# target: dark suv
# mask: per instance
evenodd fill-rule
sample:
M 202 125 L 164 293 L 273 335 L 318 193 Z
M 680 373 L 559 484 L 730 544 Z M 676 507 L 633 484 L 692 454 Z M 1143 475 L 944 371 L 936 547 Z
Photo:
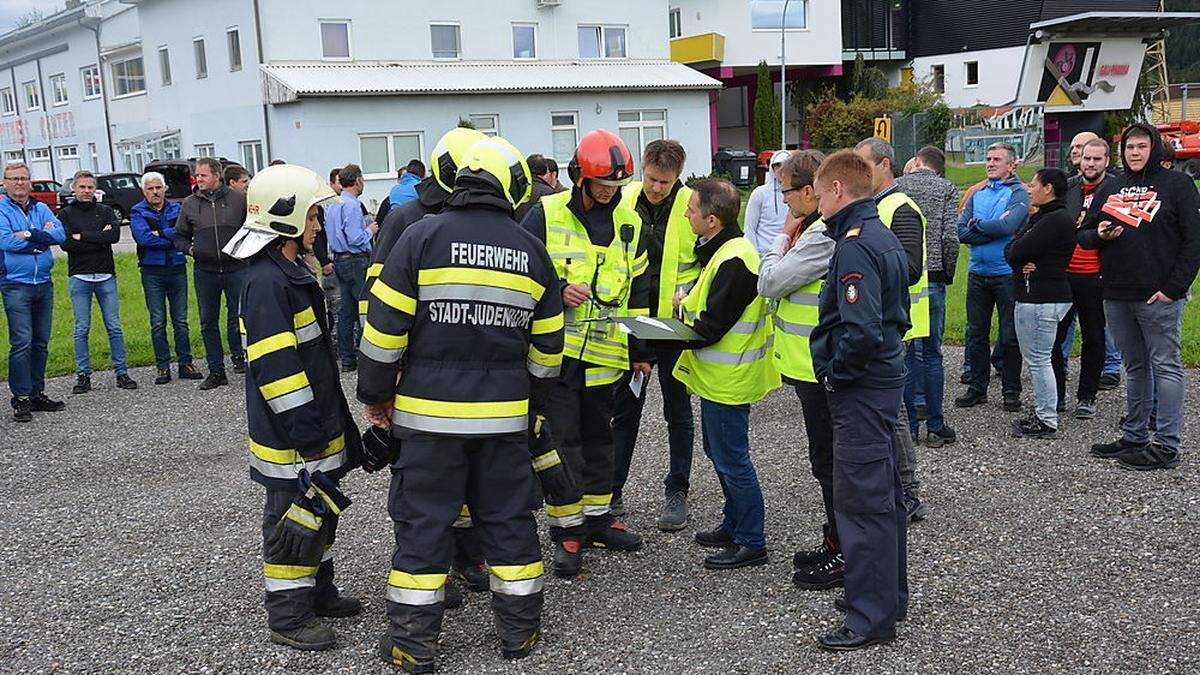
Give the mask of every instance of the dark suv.
M 166 180 L 166 195 L 168 199 L 181 200 L 192 194 L 195 187 L 195 177 L 196 163 L 199 158 L 193 157 L 185 159 L 154 160 L 144 167 L 144 172 L 157 172 L 163 174 Z M 222 173 L 227 166 L 238 163 L 223 157 L 216 157 L 215 159 L 221 163 Z

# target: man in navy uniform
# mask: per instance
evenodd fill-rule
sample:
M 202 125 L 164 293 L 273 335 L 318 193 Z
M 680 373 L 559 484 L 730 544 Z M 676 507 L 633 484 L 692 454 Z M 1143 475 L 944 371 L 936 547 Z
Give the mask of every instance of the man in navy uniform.
M 906 615 L 908 595 L 906 573 L 906 518 L 894 432 L 905 379 L 903 335 L 909 330 L 908 260 L 900 241 L 881 221 L 872 197 L 872 175 L 868 163 L 850 151 L 832 154 L 820 167 L 814 181 L 828 236 L 836 241 L 829 272 L 819 296 L 819 321 L 810 338 L 816 378 L 829 392 L 834 431 L 833 506 L 845 561 L 845 595 L 834 603 L 847 614 L 842 626 L 817 638 L 823 648 L 846 652 L 894 639 L 896 622 Z

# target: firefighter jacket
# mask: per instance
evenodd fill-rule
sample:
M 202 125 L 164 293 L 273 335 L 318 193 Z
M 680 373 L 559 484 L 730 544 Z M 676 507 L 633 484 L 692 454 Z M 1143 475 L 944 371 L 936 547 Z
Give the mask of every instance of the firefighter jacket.
M 270 245 L 251 259 L 240 296 L 240 328 L 247 358 L 246 388 L 251 470 L 253 480 L 276 490 L 297 487 L 296 476 L 302 465 L 336 479 L 348 472 L 357 462 L 361 440 L 341 386 L 337 360 L 328 332 L 326 305 L 319 283 L 304 265 L 288 260 L 275 245 Z
M 393 432 L 400 437 L 428 434 L 466 437 L 527 434 L 531 376 L 542 378 L 557 378 L 563 357 L 563 313 L 558 281 L 548 254 L 540 242 L 515 224 L 511 209 L 459 185 L 442 213 L 421 219 L 404 230 L 371 288 L 360 348 L 358 398 L 369 405 L 394 399 Z

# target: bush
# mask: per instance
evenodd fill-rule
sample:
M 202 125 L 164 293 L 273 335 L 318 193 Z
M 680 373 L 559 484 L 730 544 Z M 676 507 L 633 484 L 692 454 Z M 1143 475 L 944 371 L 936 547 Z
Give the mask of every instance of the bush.
M 684 182 L 687 187 L 693 187 L 698 181 L 706 179 L 721 179 L 733 183 L 733 176 L 727 172 L 719 171 L 715 171 L 707 175 L 690 174 Z
M 774 150 L 780 147 L 781 110 L 770 77 L 769 69 L 765 61 L 760 61 L 758 68 L 756 94 L 754 104 L 754 139 L 756 151 Z
M 806 130 L 814 147 L 825 149 L 832 149 L 852 147 L 861 140 L 873 134 L 873 119 L 893 112 L 892 105 L 886 100 L 868 99 L 855 94 L 849 102 L 837 98 L 830 90 L 823 98 L 809 108 Z
M 954 113 L 945 103 L 939 102 L 927 111 L 924 123 L 924 144 L 945 148 L 946 136 L 953 125 Z

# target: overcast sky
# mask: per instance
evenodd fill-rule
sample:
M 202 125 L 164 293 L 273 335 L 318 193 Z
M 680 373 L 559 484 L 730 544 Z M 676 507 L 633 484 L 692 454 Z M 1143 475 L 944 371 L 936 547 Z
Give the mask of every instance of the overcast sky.
M 51 14 L 65 7 L 65 0 L 0 0 L 0 33 L 7 32 L 15 28 L 17 19 L 33 9 L 38 9 L 47 14 Z

